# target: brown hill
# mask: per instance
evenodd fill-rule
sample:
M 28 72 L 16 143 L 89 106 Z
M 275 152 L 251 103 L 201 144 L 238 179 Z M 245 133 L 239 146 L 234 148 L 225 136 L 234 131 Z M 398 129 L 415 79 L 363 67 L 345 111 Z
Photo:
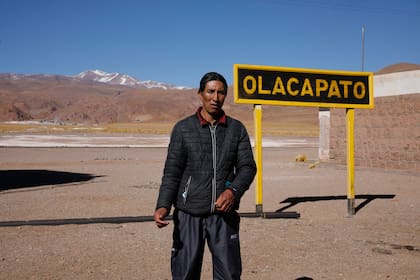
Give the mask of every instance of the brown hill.
M 95 82 L 74 79 L 70 77 L 54 75 L 24 75 L 0 74 L 0 122 L 11 121 L 44 121 L 56 123 L 73 123 L 90 125 L 103 124 L 129 123 L 134 124 L 169 124 L 168 128 L 178 120 L 194 112 L 200 104 L 197 94 L 197 89 L 185 90 L 173 90 L 138 88 Z M 277 134 L 278 132 L 294 134 L 296 130 L 305 131 L 310 131 L 309 134 L 316 134 L 318 125 L 318 107 L 263 106 L 263 130 L 269 134 Z M 228 114 L 239 119 L 252 126 L 253 116 L 252 105 L 234 104 L 233 99 L 233 92 L 231 86 L 224 108 Z M 376 74 L 380 74 L 420 69 L 419 64 L 400 63 L 380 69 Z
M 409 71 L 416 70 L 420 70 L 420 64 L 404 63 L 405 62 L 401 63 L 390 65 L 379 70 L 380 71 L 375 72 L 375 74 L 379 75 L 381 74 L 385 74 L 397 72 Z
M 0 74 L 0 121 L 44 121 L 61 123 L 103 124 L 116 123 L 165 123 L 172 124 L 181 118 L 193 113 L 200 104 L 197 94 L 197 89 L 187 90 L 172 90 L 137 88 L 93 82 L 76 81 L 72 78 L 60 76 L 22 76 L 18 77 L 8 74 Z M 264 124 L 270 124 L 274 133 L 275 127 L 282 126 L 290 130 L 295 126 L 306 126 L 316 128 L 318 124 L 318 108 L 312 107 L 264 106 L 263 111 Z M 252 123 L 253 117 L 252 105 L 241 105 L 233 103 L 233 96 L 232 87 L 230 87 L 224 109 L 230 115 L 248 123 Z

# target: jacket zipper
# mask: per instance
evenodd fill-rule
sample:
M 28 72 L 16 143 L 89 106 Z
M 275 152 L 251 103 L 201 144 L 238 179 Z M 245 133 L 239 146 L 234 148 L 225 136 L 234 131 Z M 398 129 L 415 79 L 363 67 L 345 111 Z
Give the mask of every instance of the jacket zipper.
M 216 147 L 216 130 L 217 124 L 214 126 L 210 125 L 211 138 L 212 142 L 212 153 L 213 169 L 212 188 L 212 192 L 211 209 L 211 213 L 215 212 L 216 192 L 216 165 L 217 161 L 216 154 L 217 156 Z

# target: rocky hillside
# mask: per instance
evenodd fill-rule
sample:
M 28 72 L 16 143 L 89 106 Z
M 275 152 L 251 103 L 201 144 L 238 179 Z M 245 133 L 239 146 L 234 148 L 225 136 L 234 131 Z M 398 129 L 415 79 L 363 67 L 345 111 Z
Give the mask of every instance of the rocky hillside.
M 26 75 L 0 74 L 0 121 L 41 121 L 91 124 L 140 122 L 147 123 L 168 122 L 172 123 L 181 118 L 194 112 L 200 103 L 197 94 L 197 89 L 186 89 L 151 81 L 141 82 L 134 80 L 130 77 L 114 73 L 110 74 L 96 70 L 84 72 L 75 77 L 52 75 Z M 318 121 L 317 107 L 264 106 L 263 117 L 267 122 L 287 122 L 311 124 L 317 125 Z M 253 121 L 252 105 L 234 104 L 233 99 L 232 87 L 231 86 L 224 108 L 228 114 L 244 121 Z M 382 74 L 386 73 L 420 69 L 420 65 L 416 64 L 401 63 L 386 67 L 374 74 Z
M 49 121 L 54 122 L 95 124 L 106 123 L 149 122 L 173 122 L 194 112 L 200 104 L 197 94 L 197 89 L 164 89 L 160 87 L 149 88 L 128 86 L 89 81 L 81 79 L 77 80 L 63 76 L 54 76 L 36 75 L 16 77 L 10 74 L 0 74 L 0 121 Z M 304 122 L 317 123 L 317 108 L 265 106 L 264 111 L 264 117 L 273 121 L 297 118 L 303 118 Z M 232 88 L 230 88 L 224 108 L 228 114 L 246 121 L 252 119 L 252 105 L 242 105 L 234 104 Z

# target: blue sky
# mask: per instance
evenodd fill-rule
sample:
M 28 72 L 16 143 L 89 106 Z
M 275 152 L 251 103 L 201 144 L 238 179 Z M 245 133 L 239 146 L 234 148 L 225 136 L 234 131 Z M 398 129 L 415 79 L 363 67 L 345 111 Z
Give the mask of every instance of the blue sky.
M 309 0 L 294 1 L 290 0 L 216 0 L 212 1 L 186 0 L 113 1 L 101 0 L 0 0 L 0 73 L 76 75 L 82 71 L 97 69 L 109 72 L 118 72 L 130 75 L 140 80 L 154 80 L 182 86 L 198 87 L 199 80 L 205 72 L 214 71 L 222 73 L 231 84 L 233 76 L 233 63 L 338 70 L 360 71 L 362 67 L 362 26 L 365 26 L 364 70 L 375 72 L 386 66 L 401 62 L 420 64 L 420 0 L 351 0 L 345 1 Z

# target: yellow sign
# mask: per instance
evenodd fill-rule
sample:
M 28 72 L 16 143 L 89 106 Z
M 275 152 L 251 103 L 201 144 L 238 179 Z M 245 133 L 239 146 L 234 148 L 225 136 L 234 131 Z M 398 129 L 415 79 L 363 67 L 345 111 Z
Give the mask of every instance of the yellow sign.
M 322 70 L 251 65 L 234 64 L 234 99 L 235 103 L 281 105 L 327 107 L 350 108 L 374 108 L 373 89 L 373 73 L 369 72 L 358 72 L 342 71 Z

